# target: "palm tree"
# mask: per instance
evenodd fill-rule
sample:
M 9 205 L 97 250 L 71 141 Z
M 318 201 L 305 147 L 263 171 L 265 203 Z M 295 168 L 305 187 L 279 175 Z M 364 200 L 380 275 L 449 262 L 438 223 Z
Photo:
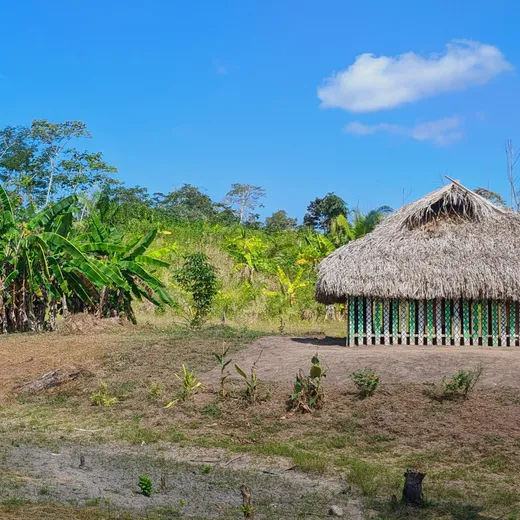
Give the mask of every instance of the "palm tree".
M 353 212 L 353 217 L 350 223 L 345 216 L 341 215 L 335 217 L 331 223 L 330 238 L 333 243 L 338 247 L 363 236 L 373 231 L 377 224 L 387 215 L 393 211 L 389 206 L 383 206 L 372 210 L 365 214 L 358 209 Z

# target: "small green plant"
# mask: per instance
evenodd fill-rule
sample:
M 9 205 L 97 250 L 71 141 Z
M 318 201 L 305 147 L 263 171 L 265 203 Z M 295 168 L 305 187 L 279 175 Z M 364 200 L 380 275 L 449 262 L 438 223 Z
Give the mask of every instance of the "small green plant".
M 211 309 L 214 299 L 218 292 L 218 280 L 216 274 L 216 268 L 208 262 L 207 256 L 203 252 L 198 252 L 186 256 L 183 267 L 176 273 L 175 277 L 177 282 L 181 288 L 191 294 L 192 299 L 190 325 L 193 328 L 200 327 L 204 321 Z
M 473 390 L 483 374 L 483 366 L 480 364 L 473 369 L 467 370 L 460 370 L 455 374 L 450 377 L 443 376 L 440 386 L 434 385 L 432 390 L 426 390 L 425 394 L 430 397 L 437 400 L 451 400 L 459 398 L 466 399 L 469 393 Z
M 380 377 L 373 368 L 365 368 L 364 369 L 355 371 L 350 374 L 350 378 L 352 379 L 358 390 L 359 395 L 363 398 L 368 397 L 373 395 L 380 383 Z
M 226 397 L 227 393 L 226 388 L 226 381 L 230 374 L 226 370 L 227 366 L 231 363 L 232 359 L 227 359 L 227 355 L 229 351 L 230 347 L 225 348 L 224 344 L 222 347 L 222 351 L 220 354 L 216 353 L 214 355 L 220 368 L 220 389 L 219 393 L 222 398 Z
M 107 385 L 103 380 L 100 380 L 97 391 L 93 393 L 90 397 L 90 401 L 92 405 L 97 406 L 101 406 L 110 407 L 118 402 L 118 398 L 111 395 Z
M 297 373 L 293 391 L 289 398 L 289 408 L 294 411 L 310 412 L 314 409 L 319 408 L 322 404 L 324 396 L 322 385 L 322 379 L 327 375 L 317 355 L 314 355 L 311 361 L 311 367 L 309 375 L 305 375 L 301 369 L 298 374 Z
M 149 477 L 145 475 L 140 475 L 138 483 L 138 487 L 140 488 L 143 495 L 149 497 L 151 496 L 153 489 L 153 485 L 152 481 Z
M 166 405 L 166 409 L 174 405 L 180 401 L 186 400 L 192 397 L 195 392 L 199 389 L 203 389 L 202 383 L 197 379 L 193 371 L 188 371 L 185 365 L 182 363 L 182 372 L 181 376 L 174 374 L 177 378 L 182 384 L 182 389 L 179 395 Z
M 154 400 L 160 397 L 163 393 L 164 388 L 162 384 L 156 382 L 152 382 L 149 387 L 148 390 L 148 397 L 149 399 Z
M 202 467 L 202 473 L 206 474 L 210 473 L 212 468 L 211 467 L 210 465 L 206 465 Z
M 246 385 L 245 396 L 247 401 L 252 404 L 256 403 L 258 395 L 258 378 L 256 372 L 256 364 L 253 364 L 249 376 L 235 363 L 235 368 L 237 372 L 243 379 Z

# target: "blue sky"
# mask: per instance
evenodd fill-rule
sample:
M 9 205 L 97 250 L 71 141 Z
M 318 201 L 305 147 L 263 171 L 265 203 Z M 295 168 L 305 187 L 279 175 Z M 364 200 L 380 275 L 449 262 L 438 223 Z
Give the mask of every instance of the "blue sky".
M 429 2 L 262 0 L 79 1 L 24 1 L 5 4 L 0 23 L 2 58 L 0 62 L 0 124 L 30 124 L 31 119 L 46 118 L 55 122 L 73 119 L 86 121 L 95 138 L 86 146 L 92 151 L 103 151 L 107 160 L 119 168 L 119 178 L 131 185 L 139 184 L 163 192 L 186 183 L 204 187 L 214 199 L 221 200 L 232 182 L 261 185 L 268 191 L 263 215 L 282 208 L 301 219 L 309 200 L 333 190 L 353 206 L 366 210 L 384 204 L 400 207 L 405 192 L 408 202 L 441 185 L 444 172 L 471 187 L 482 185 L 507 194 L 504 141 L 511 137 L 520 150 L 520 82 L 518 74 L 520 51 L 517 22 L 520 9 L 515 1 L 443 1 Z

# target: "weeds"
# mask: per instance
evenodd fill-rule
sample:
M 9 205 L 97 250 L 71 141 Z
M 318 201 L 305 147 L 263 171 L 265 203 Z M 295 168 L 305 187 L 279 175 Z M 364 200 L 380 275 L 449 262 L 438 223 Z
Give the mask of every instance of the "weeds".
M 118 398 L 115 396 L 111 396 L 107 384 L 102 380 L 100 380 L 97 391 L 93 393 L 90 397 L 90 401 L 92 405 L 97 406 L 101 406 L 110 407 L 118 402 Z
M 214 353 L 214 355 L 220 368 L 220 389 L 219 393 L 222 398 L 226 397 L 227 392 L 225 387 L 226 381 L 230 374 L 225 372 L 227 367 L 231 363 L 232 359 L 227 359 L 227 355 L 229 351 L 230 347 L 225 348 L 223 344 L 221 354 Z
M 163 385 L 161 383 L 153 382 L 152 382 L 149 387 L 148 392 L 148 398 L 151 400 L 155 400 L 159 398 L 163 393 L 164 389 Z
M 319 359 L 316 354 L 311 361 L 310 375 L 305 375 L 301 369 L 296 376 L 296 380 L 294 386 L 293 392 L 290 396 L 290 409 L 294 411 L 310 412 L 314 409 L 318 408 L 322 405 L 323 397 L 322 380 L 326 375 L 324 367 L 321 364 Z
M 182 364 L 182 375 L 174 374 L 177 378 L 182 384 L 182 389 L 178 396 L 168 403 L 165 407 L 168 408 L 174 405 L 180 401 L 184 401 L 192 397 L 194 393 L 196 393 L 197 389 L 203 389 L 202 383 L 197 379 L 193 371 L 188 371 L 184 364 Z
M 148 476 L 144 475 L 140 475 L 138 483 L 138 487 L 140 488 L 143 495 L 149 497 L 151 496 L 153 489 L 153 484 L 151 480 Z
M 358 390 L 359 396 L 362 398 L 368 397 L 373 395 L 379 385 L 380 381 L 380 376 L 376 373 L 374 369 L 370 368 L 364 368 L 364 369 L 355 371 L 350 374 L 350 378 L 352 379 Z

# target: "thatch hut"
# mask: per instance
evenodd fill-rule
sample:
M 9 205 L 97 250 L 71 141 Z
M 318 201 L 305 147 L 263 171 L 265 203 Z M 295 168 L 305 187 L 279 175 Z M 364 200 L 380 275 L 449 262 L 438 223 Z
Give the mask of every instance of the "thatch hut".
M 402 208 L 383 220 L 373 232 L 336 250 L 320 263 L 316 299 L 324 304 L 347 303 L 347 344 L 412 344 L 516 346 L 519 342 L 520 257 L 520 215 L 508 209 L 495 205 L 454 180 L 448 185 Z

